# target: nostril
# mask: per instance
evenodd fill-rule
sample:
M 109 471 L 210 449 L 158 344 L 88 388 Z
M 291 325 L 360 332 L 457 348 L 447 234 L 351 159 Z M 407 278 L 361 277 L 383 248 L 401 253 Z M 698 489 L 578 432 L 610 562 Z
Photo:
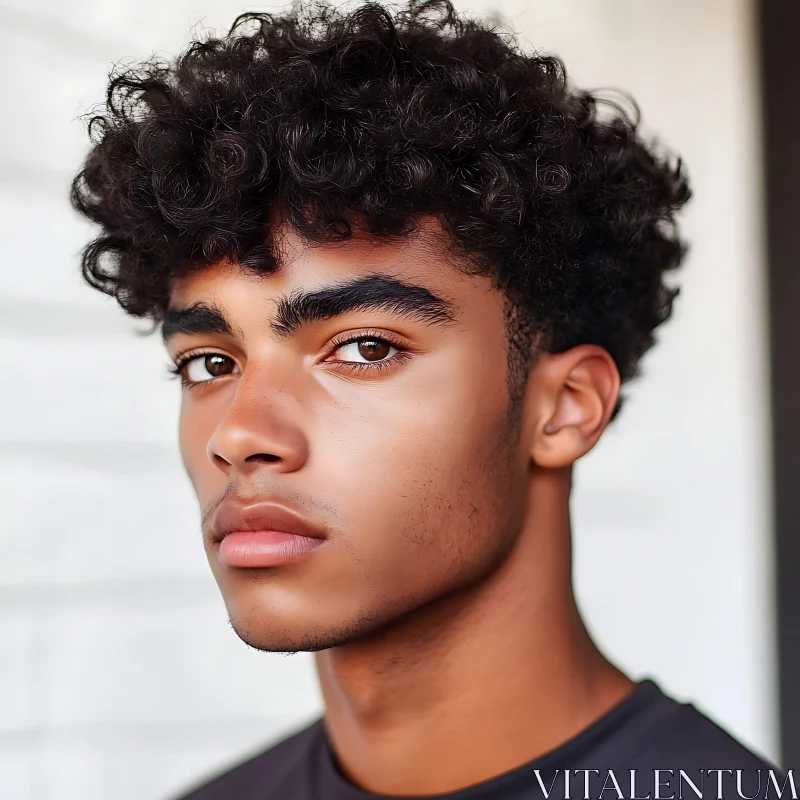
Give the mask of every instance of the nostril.
M 245 459 L 245 462 L 260 461 L 267 463 L 275 463 L 280 461 L 282 459 L 278 456 L 273 454 L 260 453 L 249 456 Z
M 216 453 L 212 453 L 211 458 L 214 464 L 220 469 L 224 471 L 231 466 L 229 462 L 223 457 Z

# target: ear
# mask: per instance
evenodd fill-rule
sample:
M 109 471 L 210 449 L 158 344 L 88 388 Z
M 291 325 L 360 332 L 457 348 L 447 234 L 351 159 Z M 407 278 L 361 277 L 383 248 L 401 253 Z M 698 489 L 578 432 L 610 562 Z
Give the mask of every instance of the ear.
M 531 405 L 528 409 L 531 424 L 531 456 L 536 465 L 547 468 L 559 468 L 569 466 L 592 449 L 607 426 L 617 403 L 620 387 L 620 377 L 615 362 L 607 351 L 595 345 L 582 345 L 558 354 L 542 354 L 533 368 L 528 399 Z

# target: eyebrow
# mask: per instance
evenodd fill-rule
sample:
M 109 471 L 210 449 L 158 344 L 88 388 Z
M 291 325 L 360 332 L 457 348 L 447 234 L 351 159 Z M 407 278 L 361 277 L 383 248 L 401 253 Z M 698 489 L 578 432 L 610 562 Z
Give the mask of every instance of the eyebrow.
M 452 304 L 433 294 L 425 288 L 417 285 L 404 283 L 392 277 L 381 275 L 370 275 L 310 292 L 298 291 L 280 299 L 275 320 L 269 324 L 277 335 L 284 337 L 290 336 L 303 326 L 314 322 L 339 316 L 352 311 L 381 310 L 428 324 L 442 324 L 452 321 L 454 317 Z
M 200 302 L 186 308 L 171 307 L 166 311 L 161 328 L 162 342 L 167 343 L 173 336 L 180 334 L 217 333 L 235 336 L 234 329 L 221 310 L 214 304 Z
M 422 286 L 405 283 L 391 276 L 370 275 L 312 291 L 298 290 L 278 300 L 275 319 L 269 323 L 272 331 L 281 338 L 287 338 L 306 325 L 354 311 L 382 310 L 427 324 L 446 324 L 454 320 L 454 308 L 452 303 L 432 293 Z M 201 302 L 184 309 L 171 308 L 166 312 L 162 327 L 162 338 L 165 343 L 175 334 L 219 333 L 235 336 L 233 326 L 217 306 Z

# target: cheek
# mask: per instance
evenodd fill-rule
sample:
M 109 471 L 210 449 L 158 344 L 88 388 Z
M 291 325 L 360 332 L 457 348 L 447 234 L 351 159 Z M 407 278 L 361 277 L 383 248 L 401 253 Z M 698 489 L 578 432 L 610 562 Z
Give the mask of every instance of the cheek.
M 225 479 L 225 475 L 210 462 L 207 452 L 208 444 L 216 423 L 211 414 L 203 412 L 202 404 L 196 404 L 184 397 L 180 412 L 178 437 L 181 459 L 187 474 L 197 493 L 202 499 L 208 490 L 207 485 L 215 479 Z
M 371 385 L 331 384 L 328 396 L 333 402 L 325 402 L 315 410 L 314 440 L 321 442 L 333 440 L 337 451 L 345 458 L 352 459 L 352 467 L 360 472 L 368 463 L 371 469 L 380 469 L 383 476 L 399 469 L 422 476 L 434 466 L 462 465 L 507 423 L 508 394 L 502 342 L 491 348 L 486 341 L 475 342 L 465 337 L 433 358 L 427 359 L 385 382 Z
M 316 464 L 333 501 L 346 508 L 349 543 L 372 569 L 389 573 L 391 583 L 409 588 L 415 581 L 432 585 L 431 575 L 473 569 L 495 546 L 503 533 L 511 488 L 510 456 L 504 435 L 507 424 L 507 396 L 502 375 L 495 381 L 478 380 L 462 370 L 460 375 L 439 375 L 440 380 L 403 384 L 399 381 L 390 394 L 372 397 L 368 408 L 339 407 L 336 425 L 321 426 Z M 336 435 L 323 444 L 324 430 L 336 430 Z

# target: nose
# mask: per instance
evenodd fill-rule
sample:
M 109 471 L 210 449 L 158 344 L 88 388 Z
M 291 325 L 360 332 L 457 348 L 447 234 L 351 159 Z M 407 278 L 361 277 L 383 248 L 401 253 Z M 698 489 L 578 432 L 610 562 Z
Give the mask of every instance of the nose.
M 275 375 L 267 376 L 264 370 L 259 372 L 250 369 L 239 379 L 233 401 L 211 436 L 207 446 L 207 456 L 216 466 L 229 476 L 233 471 L 246 476 L 266 463 L 275 472 L 289 473 L 301 469 L 309 457 L 309 443 L 302 426 L 302 409 L 296 395 L 291 392 L 288 383 L 282 383 Z

